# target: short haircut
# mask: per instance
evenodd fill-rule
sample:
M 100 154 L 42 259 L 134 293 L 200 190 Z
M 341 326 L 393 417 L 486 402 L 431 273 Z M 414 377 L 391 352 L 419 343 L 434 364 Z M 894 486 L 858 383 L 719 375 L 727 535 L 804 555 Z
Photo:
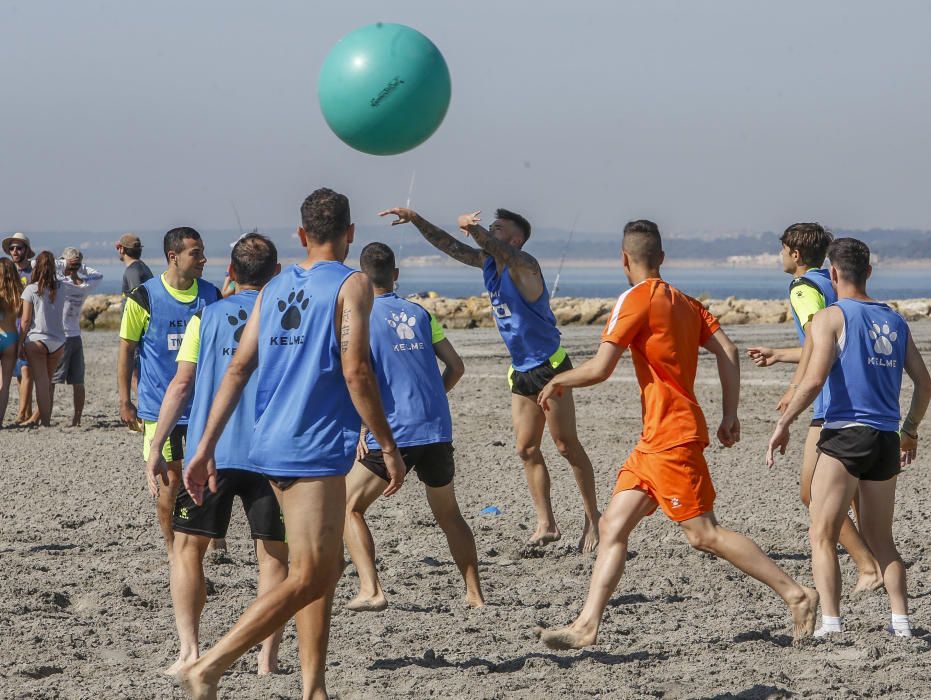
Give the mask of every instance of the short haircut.
M 231 252 L 231 265 L 238 284 L 260 287 L 264 286 L 275 274 L 278 258 L 276 246 L 269 238 L 257 232 L 251 232 L 241 237 L 235 244 Z
M 626 224 L 623 231 L 622 250 L 635 262 L 653 268 L 658 268 L 662 261 L 663 254 L 661 234 L 656 223 L 645 219 L 632 221 Z
M 498 208 L 495 213 L 495 218 L 501 220 L 509 221 L 515 224 L 520 229 L 524 236 L 524 243 L 531 237 L 531 225 L 526 218 L 519 214 L 503 208 Z
M 847 237 L 834 240 L 828 248 L 827 254 L 833 267 L 838 270 L 838 275 L 846 281 L 859 287 L 864 287 L 869 273 L 871 256 L 869 247 L 863 242 L 857 239 Z
M 325 243 L 338 240 L 344 234 L 351 224 L 351 218 L 349 201 L 346 196 L 327 188 L 320 188 L 311 193 L 304 201 L 301 207 L 302 227 L 309 238 L 318 243 Z
M 819 267 L 823 265 L 828 247 L 833 239 L 833 235 L 817 222 L 797 223 L 788 227 L 780 238 L 780 242 L 791 250 L 795 250 L 799 252 L 801 262 L 808 267 Z
M 123 247 L 123 254 L 128 257 L 132 259 L 137 260 L 141 258 L 142 252 L 142 247 L 134 248 L 129 248 Z
M 179 255 L 184 249 L 184 240 L 189 239 L 198 241 L 202 241 L 201 235 L 194 229 L 190 227 L 180 227 L 169 230 L 165 235 L 163 241 L 163 247 L 165 256 L 167 261 L 169 252 L 173 252 Z
M 394 272 L 396 268 L 396 262 L 394 253 L 388 245 L 380 242 L 373 242 L 366 245 L 360 253 L 360 266 L 362 270 L 370 279 L 374 286 L 383 289 L 392 289 L 394 284 Z

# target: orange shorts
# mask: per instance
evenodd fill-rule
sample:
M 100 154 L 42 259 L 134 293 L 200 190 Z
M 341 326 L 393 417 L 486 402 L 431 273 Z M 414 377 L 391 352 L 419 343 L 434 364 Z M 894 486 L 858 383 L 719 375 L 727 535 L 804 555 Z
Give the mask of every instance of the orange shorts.
M 716 494 L 703 453 L 704 447 L 703 443 L 693 442 L 656 453 L 646 453 L 634 450 L 619 471 L 613 495 L 626 490 L 636 489 L 644 492 L 660 505 L 667 516 L 675 522 L 681 522 L 712 511 Z

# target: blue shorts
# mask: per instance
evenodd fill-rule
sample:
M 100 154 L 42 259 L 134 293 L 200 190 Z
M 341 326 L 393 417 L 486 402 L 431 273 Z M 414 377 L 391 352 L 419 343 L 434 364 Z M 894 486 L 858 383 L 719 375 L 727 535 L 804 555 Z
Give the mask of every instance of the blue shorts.
M 0 352 L 4 351 L 8 348 L 12 346 L 17 342 L 18 336 L 15 332 L 0 332 Z
M 27 361 L 22 359 L 18 359 L 15 367 L 13 375 L 17 380 L 21 379 L 21 369 L 28 366 Z

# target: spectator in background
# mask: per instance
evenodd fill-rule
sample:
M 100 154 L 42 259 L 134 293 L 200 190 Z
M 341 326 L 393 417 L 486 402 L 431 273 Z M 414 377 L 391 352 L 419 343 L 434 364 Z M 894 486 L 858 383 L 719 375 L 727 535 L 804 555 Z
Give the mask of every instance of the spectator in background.
M 12 260 L 19 274 L 22 287 L 27 286 L 30 282 L 33 269 L 32 260 L 35 255 L 31 247 L 31 242 L 25 234 L 17 232 L 3 240 L 2 245 L 3 250 Z M 20 396 L 19 409 L 16 423 L 24 423 L 29 421 L 32 416 L 32 402 L 33 380 L 27 363 L 22 359 L 18 359 L 14 371 L 14 375 L 19 381 Z
M 131 233 L 127 233 L 122 235 L 116 245 L 116 249 L 120 259 L 125 266 L 122 282 L 122 294 L 124 301 L 132 290 L 153 277 L 151 270 L 141 259 L 143 245 L 139 237 Z
M 18 328 L 17 324 L 22 303 L 21 298 L 23 290 L 19 272 L 12 260 L 0 257 L 0 428 L 2 426 L 7 406 L 14 368 L 17 364 L 18 350 Z
M 67 247 L 57 262 L 58 281 L 62 284 L 58 292 L 64 296 L 63 321 L 65 340 L 63 356 L 52 378 L 51 394 L 54 402 L 54 384 L 67 383 L 73 387 L 74 412 L 71 426 L 80 426 L 85 400 L 85 389 L 84 384 L 85 366 L 80 324 L 81 310 L 87 297 L 96 289 L 102 279 L 102 274 L 92 268 L 83 265 L 83 254 L 77 248 Z

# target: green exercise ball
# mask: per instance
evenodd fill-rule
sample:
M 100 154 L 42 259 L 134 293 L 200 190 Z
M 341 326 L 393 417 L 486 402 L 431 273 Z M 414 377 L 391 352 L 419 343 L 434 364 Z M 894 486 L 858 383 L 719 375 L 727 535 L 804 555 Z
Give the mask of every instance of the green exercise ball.
M 337 43 L 325 59 L 319 77 L 318 98 L 326 123 L 341 140 L 354 149 L 373 155 L 393 155 L 413 149 L 431 136 L 441 124 L 448 108 L 451 94 L 450 74 L 442 54 L 428 38 L 412 28 L 400 24 L 376 23 L 350 32 Z

